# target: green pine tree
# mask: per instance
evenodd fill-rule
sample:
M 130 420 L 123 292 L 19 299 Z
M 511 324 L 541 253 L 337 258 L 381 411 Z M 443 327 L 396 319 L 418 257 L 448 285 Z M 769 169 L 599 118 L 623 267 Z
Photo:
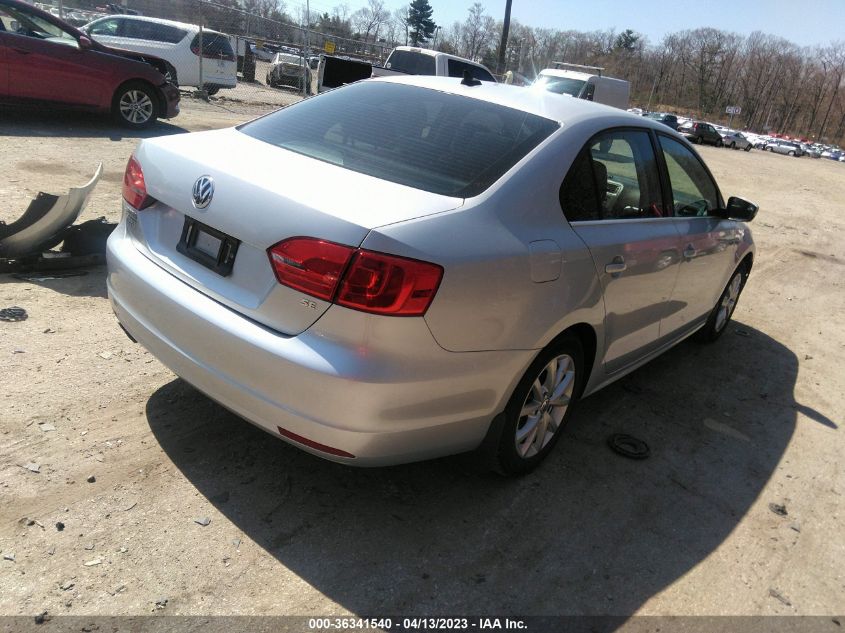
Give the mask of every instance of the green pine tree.
M 411 44 L 414 46 L 424 45 L 433 35 L 436 25 L 432 19 L 433 9 L 428 0 L 411 0 L 408 14 L 408 27 L 410 31 Z

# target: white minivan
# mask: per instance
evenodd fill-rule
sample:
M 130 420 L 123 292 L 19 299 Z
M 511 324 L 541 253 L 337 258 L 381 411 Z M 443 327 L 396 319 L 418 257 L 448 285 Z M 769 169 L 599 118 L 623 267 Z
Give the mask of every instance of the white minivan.
M 81 28 L 95 40 L 107 46 L 153 55 L 165 60 L 168 65 L 168 80 L 179 86 L 204 87 L 211 95 L 223 88 L 234 88 L 237 84 L 237 64 L 235 54 L 228 37 L 218 32 L 203 28 L 202 39 L 202 83 L 200 79 L 200 35 L 199 26 L 175 21 L 132 15 L 110 15 L 93 21 Z
M 561 62 L 554 62 L 556 68 L 543 69 L 538 75 L 533 87 L 560 94 L 567 94 L 574 97 L 596 102 L 626 110 L 629 104 L 629 82 L 624 80 L 601 76 L 602 68 L 569 64 Z

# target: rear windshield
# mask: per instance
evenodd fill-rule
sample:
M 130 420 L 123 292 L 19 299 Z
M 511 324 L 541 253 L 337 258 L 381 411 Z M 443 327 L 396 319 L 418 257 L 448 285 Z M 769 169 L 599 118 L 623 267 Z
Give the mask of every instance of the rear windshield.
M 436 66 L 434 56 L 410 51 L 398 50 L 394 50 L 389 57 L 385 65 L 388 69 L 409 74 L 422 75 L 436 75 Z
M 208 57 L 219 57 L 222 59 L 231 61 L 235 59 L 234 52 L 228 37 L 224 34 L 212 31 L 203 31 L 203 56 Z M 191 45 L 192 50 L 199 50 L 199 33 L 193 39 Z
M 259 140 L 354 171 L 437 194 L 460 197 L 471 197 L 480 194 L 555 130 L 559 124 L 546 118 L 472 98 L 406 85 L 366 81 L 332 91 L 281 110 L 240 127 L 241 132 Z

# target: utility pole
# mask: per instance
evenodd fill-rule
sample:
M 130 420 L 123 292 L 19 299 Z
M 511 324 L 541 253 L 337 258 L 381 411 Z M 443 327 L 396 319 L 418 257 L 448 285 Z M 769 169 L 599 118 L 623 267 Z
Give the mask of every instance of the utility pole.
M 504 20 L 497 65 L 497 74 L 502 75 L 505 71 L 505 56 L 509 32 L 511 11 L 512 0 L 506 0 L 506 4 Z

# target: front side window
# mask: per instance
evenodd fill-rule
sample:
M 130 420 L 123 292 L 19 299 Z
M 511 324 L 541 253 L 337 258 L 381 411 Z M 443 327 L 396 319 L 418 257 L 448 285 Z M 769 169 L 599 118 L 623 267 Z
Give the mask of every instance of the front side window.
M 115 36 L 119 35 L 120 19 L 107 19 L 98 22 L 92 25 L 89 30 L 89 34 L 93 36 L 101 35 L 102 36 Z
M 65 44 L 76 45 L 77 41 L 75 37 L 51 22 L 17 7 L 2 7 L 0 11 L 0 23 L 5 31 L 19 35 L 47 41 Z
M 380 82 L 361 82 L 301 102 L 237 128 L 243 133 L 270 144 L 354 171 L 437 194 L 470 198 L 481 193 L 559 127 L 556 122 L 536 115 L 473 98 L 412 86 Z
M 660 135 L 659 139 L 668 172 L 671 188 L 675 216 L 690 217 L 708 216 L 719 207 L 719 197 L 716 185 L 699 160 L 688 148 L 676 140 Z

